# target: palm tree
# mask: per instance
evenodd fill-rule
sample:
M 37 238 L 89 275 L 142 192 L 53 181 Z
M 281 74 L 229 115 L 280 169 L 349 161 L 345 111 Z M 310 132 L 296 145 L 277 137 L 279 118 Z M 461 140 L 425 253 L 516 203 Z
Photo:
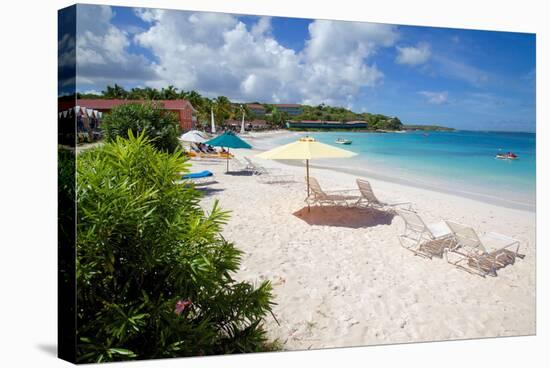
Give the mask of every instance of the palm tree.
M 192 104 L 194 108 L 197 112 L 197 121 L 198 125 L 202 128 L 207 128 L 210 126 L 210 122 L 211 116 L 210 112 L 211 106 L 213 109 L 213 104 L 211 100 L 205 97 L 199 96 L 201 95 L 194 91 L 190 91 L 187 95 L 187 100 Z
M 225 121 L 231 117 L 232 111 L 232 106 L 230 101 L 227 97 L 223 96 L 219 96 L 213 101 L 214 107 L 214 113 L 216 121 L 220 126 L 225 126 Z
M 131 99 L 145 99 L 145 94 L 143 89 L 141 88 L 132 88 L 129 93 L 128 98 Z
M 106 90 L 102 91 L 103 97 L 108 98 L 120 99 L 124 99 L 127 98 L 128 92 L 122 87 L 115 83 L 114 87 L 107 85 Z
M 152 100 L 156 100 L 160 99 L 160 95 L 159 91 L 155 89 L 150 87 L 146 87 L 144 90 L 144 97 L 147 99 Z
M 197 92 L 193 90 L 192 91 L 186 92 L 182 91 L 180 94 L 180 97 L 185 99 L 191 103 L 193 107 L 197 110 L 200 110 L 204 105 L 204 100 L 202 96 Z
M 162 99 L 171 100 L 177 99 L 179 95 L 177 89 L 172 85 L 170 85 L 166 88 L 162 88 L 160 94 L 162 98 Z

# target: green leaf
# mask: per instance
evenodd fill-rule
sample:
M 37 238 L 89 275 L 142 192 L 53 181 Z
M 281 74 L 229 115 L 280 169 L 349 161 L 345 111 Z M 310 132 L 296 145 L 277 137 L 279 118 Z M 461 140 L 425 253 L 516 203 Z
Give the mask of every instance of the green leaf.
M 117 354 L 132 357 L 136 357 L 136 354 L 132 351 L 127 349 L 117 348 L 111 348 L 107 351 L 113 354 Z

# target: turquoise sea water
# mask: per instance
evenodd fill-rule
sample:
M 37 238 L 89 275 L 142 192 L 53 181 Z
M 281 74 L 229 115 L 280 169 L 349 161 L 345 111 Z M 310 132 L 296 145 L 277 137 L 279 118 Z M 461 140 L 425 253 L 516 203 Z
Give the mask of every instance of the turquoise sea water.
M 359 155 L 351 159 L 333 160 L 320 160 L 319 165 L 370 176 L 456 193 L 512 207 L 535 210 L 536 160 L 536 138 L 534 133 L 455 131 L 453 132 L 425 132 L 390 133 L 330 132 L 308 133 L 317 140 L 356 152 Z M 496 153 L 512 151 L 519 156 L 519 160 L 495 160 Z M 352 145 L 344 146 L 333 144 L 338 137 L 353 140 Z M 306 136 L 305 132 L 275 142 L 280 144 L 296 140 L 297 136 Z

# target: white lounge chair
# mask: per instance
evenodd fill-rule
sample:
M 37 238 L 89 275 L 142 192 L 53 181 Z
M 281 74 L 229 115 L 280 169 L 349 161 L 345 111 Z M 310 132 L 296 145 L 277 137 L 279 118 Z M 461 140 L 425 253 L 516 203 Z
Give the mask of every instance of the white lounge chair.
M 318 181 L 313 177 L 309 177 L 309 184 L 310 192 L 308 196 L 304 201 L 310 206 L 317 205 L 321 206 L 325 205 L 334 206 L 349 206 L 356 202 L 359 198 L 359 196 L 355 194 L 351 194 L 355 190 L 343 190 L 323 191 Z
M 453 242 L 452 233 L 450 229 L 444 221 L 430 224 L 426 224 L 416 212 L 405 209 L 396 208 L 395 211 L 403 220 L 405 224 L 405 228 L 402 234 L 398 235 L 401 246 L 417 255 L 431 259 L 434 256 L 442 258 L 445 250 L 453 247 Z
M 180 180 L 176 181 L 177 184 L 193 183 L 195 185 L 199 185 L 211 183 L 215 182 L 214 174 L 208 170 L 204 170 L 204 171 L 192 173 L 179 173 L 183 175 Z
M 246 162 L 247 165 L 252 171 L 255 175 L 269 175 L 280 171 L 280 169 L 276 168 L 272 168 L 268 169 L 254 162 L 249 158 L 247 157 L 243 157 Z
M 294 176 L 287 174 L 281 174 L 281 170 L 277 168 L 266 168 L 253 161 L 248 157 L 244 157 L 247 167 L 253 174 L 253 175 L 257 176 L 259 181 L 263 183 L 268 183 L 287 182 L 294 181 Z
M 251 166 L 237 158 L 238 157 L 233 157 L 230 162 L 231 163 L 231 167 L 237 171 L 241 171 L 253 173 L 254 170 L 253 169 Z
M 361 195 L 355 206 L 359 207 L 374 208 L 392 211 L 399 207 L 405 208 L 412 211 L 412 202 L 383 202 L 378 199 L 374 193 L 372 187 L 368 181 L 360 179 L 356 179 L 357 186 Z
M 448 221 L 446 223 L 451 230 L 456 246 L 446 252 L 446 261 L 458 268 L 483 277 L 488 276 L 497 276 L 497 270 L 515 262 L 516 258 L 524 259 L 525 255 L 519 253 L 520 241 L 511 237 L 497 233 L 492 232 L 484 234 L 480 237 L 472 227 L 454 222 Z

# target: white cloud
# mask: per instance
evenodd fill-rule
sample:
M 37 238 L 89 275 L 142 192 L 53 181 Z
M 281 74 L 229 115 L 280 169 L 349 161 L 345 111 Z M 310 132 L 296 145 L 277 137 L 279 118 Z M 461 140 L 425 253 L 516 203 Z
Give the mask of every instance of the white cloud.
M 383 79 L 383 73 L 369 60 L 380 48 L 393 46 L 399 36 L 395 26 L 365 23 L 323 21 L 313 21 L 309 26 L 310 36 L 301 52 L 283 46 L 273 37 L 270 17 L 260 17 L 256 23 L 248 27 L 233 15 L 217 13 L 197 13 L 148 9 L 136 9 L 135 14 L 150 25 L 146 30 L 132 34 L 124 32 L 111 24 L 112 13 L 108 7 L 96 7 L 95 22 L 88 22 L 79 30 L 81 57 L 87 59 L 82 63 L 88 68 L 92 65 L 104 74 L 84 73 L 78 77 L 89 84 L 88 88 L 104 87 L 96 83 L 110 79 L 107 83 L 114 83 L 124 76 L 136 83 L 154 87 L 164 87 L 170 84 L 185 90 L 194 89 L 209 96 L 225 95 L 238 100 L 259 100 L 269 102 L 329 103 L 333 104 L 350 105 L 361 88 L 374 86 Z M 149 61 L 142 56 L 131 54 L 127 51 L 132 42 L 151 51 L 156 59 Z
M 322 20 L 316 20 L 309 25 L 310 38 L 307 42 L 306 56 L 310 60 L 319 60 L 324 58 L 335 59 L 341 59 L 349 57 L 354 57 L 365 58 L 373 53 L 381 46 L 388 47 L 393 45 L 399 37 L 395 26 L 380 24 L 356 22 L 349 22 Z
M 75 55 L 75 39 L 72 34 L 66 32 L 58 42 L 58 49 L 60 50 L 58 59 L 58 63 L 60 67 L 67 67 L 74 66 L 76 62 Z
M 306 43 L 302 56 L 306 73 L 303 77 L 302 86 L 303 102 L 314 104 L 322 102 L 333 104 L 350 104 L 349 98 L 343 97 L 357 94 L 361 87 L 372 87 L 382 80 L 383 74 L 376 65 L 367 63 L 369 57 L 376 53 L 379 48 L 392 46 L 399 37 L 396 27 L 391 25 L 351 22 L 339 22 L 323 20 L 316 20 L 309 25 L 310 38 Z
M 396 58 L 396 62 L 400 64 L 415 65 L 423 64 L 428 61 L 431 55 L 431 46 L 427 43 L 423 42 L 418 44 L 417 46 L 410 46 L 402 47 L 398 46 L 396 47 L 398 54 Z
M 267 17 L 263 16 L 265 17 L 260 17 L 259 21 L 252 27 L 251 32 L 254 37 L 259 39 L 265 35 L 271 35 L 272 29 L 271 21 L 271 17 Z
M 439 73 L 442 75 L 465 81 L 474 86 L 479 87 L 483 85 L 489 81 L 489 74 L 486 72 L 478 68 L 458 60 L 441 55 L 434 55 L 434 60 L 439 64 Z
M 429 91 L 421 91 L 418 93 L 425 97 L 427 102 L 433 104 L 440 105 L 444 104 L 448 102 L 448 92 L 446 91 L 439 92 Z
M 81 92 L 84 94 L 91 94 L 100 95 L 101 93 L 101 91 L 95 90 L 91 89 L 93 90 L 88 90 Z
M 135 54 L 129 53 L 130 40 L 127 34 L 111 24 L 111 20 L 114 15 L 112 10 L 109 6 L 83 5 L 78 4 L 77 9 L 77 28 L 76 47 L 77 69 L 77 84 L 90 83 L 103 84 L 135 79 L 155 79 L 155 73 L 151 68 L 151 64 L 144 56 Z

